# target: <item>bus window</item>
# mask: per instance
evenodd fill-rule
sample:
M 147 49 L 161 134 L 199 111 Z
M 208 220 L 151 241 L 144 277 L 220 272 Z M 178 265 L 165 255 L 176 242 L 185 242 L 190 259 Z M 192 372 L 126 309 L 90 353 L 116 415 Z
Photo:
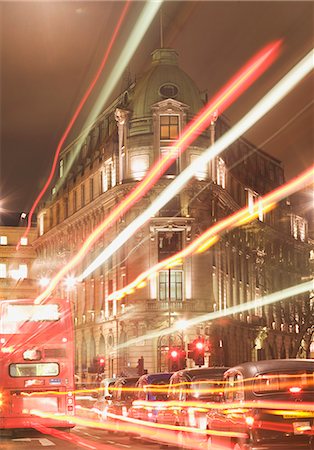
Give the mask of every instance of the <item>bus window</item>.
M 55 363 L 48 363 L 28 364 L 18 363 L 16 364 L 10 364 L 9 369 L 9 373 L 11 377 L 19 377 L 52 376 L 57 376 L 59 373 L 59 364 Z

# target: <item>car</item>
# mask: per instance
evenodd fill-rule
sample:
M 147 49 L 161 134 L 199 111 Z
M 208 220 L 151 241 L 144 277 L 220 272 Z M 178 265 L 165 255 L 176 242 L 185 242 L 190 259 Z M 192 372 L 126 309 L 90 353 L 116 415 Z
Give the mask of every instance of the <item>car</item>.
M 314 361 L 302 359 L 279 359 L 265 361 L 247 362 L 227 370 L 224 376 L 225 383 L 223 404 L 207 412 L 207 432 L 214 431 L 208 440 L 208 449 L 225 448 L 236 450 L 244 450 L 293 449 L 302 448 L 313 449 L 313 425 L 314 409 L 313 405 L 314 391 Z
M 201 367 L 181 370 L 176 372 L 171 376 L 166 406 L 158 411 L 156 422 L 174 426 L 196 428 L 206 431 L 206 414 L 207 410 L 206 403 L 220 402 L 223 394 L 223 376 L 227 368 L 225 367 Z M 177 445 L 180 447 L 186 447 L 186 441 L 189 439 L 201 441 L 204 440 L 206 443 L 207 438 L 205 434 L 197 433 L 182 431 L 177 431 Z
M 155 373 L 151 374 L 145 374 L 140 377 L 136 385 L 137 391 L 136 396 L 128 412 L 128 416 L 131 418 L 148 422 L 156 422 L 157 414 L 161 406 L 167 399 L 167 395 L 170 377 L 172 376 L 172 373 Z M 129 438 L 133 438 L 135 435 L 140 436 L 144 439 L 154 440 L 156 437 L 156 433 L 151 428 L 147 434 L 138 427 L 138 433 L 132 433 Z
M 139 377 L 121 377 L 117 379 L 112 387 L 113 393 L 112 391 L 111 404 L 107 408 L 107 416 L 106 414 L 107 421 L 112 423 L 115 425 L 114 430 L 115 431 L 125 432 L 125 423 L 121 420 L 119 420 L 119 417 L 127 417 L 129 409 L 131 408 L 132 404 L 136 397 L 136 391 L 134 390 Z

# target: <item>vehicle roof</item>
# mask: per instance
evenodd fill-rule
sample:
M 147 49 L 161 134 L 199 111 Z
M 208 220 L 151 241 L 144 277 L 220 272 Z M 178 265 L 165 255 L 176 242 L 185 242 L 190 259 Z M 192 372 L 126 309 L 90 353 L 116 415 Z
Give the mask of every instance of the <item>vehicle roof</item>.
M 196 368 L 186 369 L 176 372 L 173 376 L 173 377 L 178 374 L 181 376 L 185 376 L 191 380 L 195 378 L 204 377 L 208 377 L 209 375 L 212 379 L 212 377 L 221 376 L 229 369 L 225 367 L 203 367 L 201 368 Z
M 122 378 L 118 378 L 115 384 L 119 384 L 130 385 L 134 385 L 134 387 L 137 381 L 138 381 L 139 377 L 120 377 Z
M 109 383 L 114 383 L 118 380 L 120 379 L 118 378 L 105 378 L 101 380 L 100 384 L 102 385 L 111 384 Z
M 258 374 L 268 372 L 286 370 L 314 370 L 314 360 L 306 359 L 277 359 L 273 360 L 267 360 L 252 362 L 247 362 L 240 365 L 235 366 L 226 371 L 225 376 L 235 371 L 241 372 L 245 378 L 253 377 Z
M 155 373 L 142 375 L 139 379 L 138 382 L 141 383 L 147 382 L 147 384 L 153 384 L 157 381 L 161 380 L 162 381 L 169 381 L 171 376 L 172 376 L 173 372 L 169 373 Z

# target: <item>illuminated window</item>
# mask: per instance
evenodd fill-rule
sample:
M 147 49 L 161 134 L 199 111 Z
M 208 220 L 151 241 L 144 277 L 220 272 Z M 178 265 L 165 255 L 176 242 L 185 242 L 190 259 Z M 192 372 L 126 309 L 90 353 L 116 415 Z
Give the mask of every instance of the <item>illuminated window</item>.
M 112 187 L 116 186 L 116 176 L 115 169 L 112 158 L 109 158 L 105 163 L 103 168 L 101 172 L 101 178 L 102 192 L 105 192 Z
M 169 295 L 171 301 L 183 301 L 183 272 L 178 270 L 173 270 L 171 269 L 167 271 L 163 271 L 159 272 L 159 300 L 164 301 L 169 300 Z M 170 282 L 170 291 L 169 288 L 169 280 Z
M 23 279 L 28 277 L 28 269 L 27 264 L 19 264 L 19 278 Z
M 59 177 L 62 178 L 64 173 L 64 161 L 62 158 L 59 162 Z
M 226 170 L 225 163 L 223 159 L 219 157 L 217 159 L 217 184 L 221 186 L 223 188 L 225 188 L 225 184 Z
M 8 241 L 7 238 L 8 237 L 3 235 L 1 236 L 0 237 L 0 245 L 7 245 Z
M 179 135 L 179 116 L 177 115 L 161 115 L 160 118 L 160 140 L 174 140 L 178 139 Z
M 250 215 L 251 214 L 255 214 L 253 213 L 258 212 L 258 219 L 262 222 L 264 217 L 263 212 L 263 206 L 261 200 L 260 202 L 260 197 L 257 193 L 252 190 L 248 188 L 247 189 L 247 203 Z M 255 205 L 257 202 L 258 204 L 257 209 Z
M 42 236 L 44 233 L 44 214 L 40 214 L 38 218 L 39 220 L 39 236 Z
M 7 276 L 7 267 L 5 263 L 0 263 L 0 278 L 6 278 Z
M 21 237 L 20 244 L 23 246 L 27 246 L 28 244 L 28 238 L 26 237 Z
M 293 237 L 297 240 L 299 239 L 303 242 L 305 241 L 306 233 L 306 220 L 303 218 L 299 216 L 293 214 L 292 216 L 291 214 L 291 233 Z

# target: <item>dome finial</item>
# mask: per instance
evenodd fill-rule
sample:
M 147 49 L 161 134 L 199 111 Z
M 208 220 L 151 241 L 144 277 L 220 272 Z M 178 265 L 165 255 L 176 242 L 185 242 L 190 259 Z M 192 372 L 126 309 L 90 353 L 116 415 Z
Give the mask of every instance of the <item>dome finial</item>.
M 160 9 L 160 48 L 163 48 L 163 23 L 162 10 L 162 6 Z

